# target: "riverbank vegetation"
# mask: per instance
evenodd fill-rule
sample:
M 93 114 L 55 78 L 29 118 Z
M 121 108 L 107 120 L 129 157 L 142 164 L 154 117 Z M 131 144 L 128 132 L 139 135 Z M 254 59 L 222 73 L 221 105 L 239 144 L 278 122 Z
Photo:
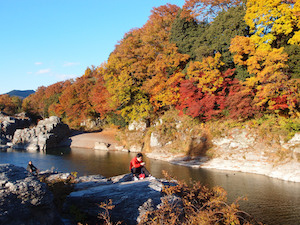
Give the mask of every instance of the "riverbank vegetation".
M 83 121 L 101 119 L 104 124 L 113 124 L 125 128 L 131 121 L 146 121 L 150 127 L 164 115 L 177 110 L 179 116 L 188 116 L 195 132 L 199 127 L 213 128 L 211 133 L 216 134 L 224 129 L 237 126 L 246 126 L 257 128 L 263 136 L 281 135 L 286 142 L 293 134 L 300 131 L 299 116 L 300 37 L 300 1 L 232 1 L 187 0 L 182 8 L 169 4 L 154 8 L 143 27 L 130 30 L 116 46 L 107 61 L 98 66 L 87 68 L 83 75 L 75 80 L 68 80 L 56 83 L 46 87 L 42 86 L 33 94 L 23 100 L 22 105 L 14 97 L 0 96 L 0 110 L 11 113 L 22 110 L 42 118 L 54 115 L 61 117 L 72 128 L 80 129 Z M 167 128 L 160 127 L 167 130 L 166 141 L 174 135 L 172 120 Z

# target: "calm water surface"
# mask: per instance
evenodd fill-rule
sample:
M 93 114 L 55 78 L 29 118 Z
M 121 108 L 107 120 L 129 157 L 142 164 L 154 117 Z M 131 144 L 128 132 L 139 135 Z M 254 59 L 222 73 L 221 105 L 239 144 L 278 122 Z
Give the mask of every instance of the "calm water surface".
M 197 181 L 201 181 L 202 184 L 210 187 L 217 186 L 221 186 L 227 191 L 229 203 L 240 197 L 248 197 L 248 201 L 240 203 L 242 209 L 254 216 L 257 220 L 267 224 L 300 225 L 300 183 L 288 182 L 259 175 L 235 172 L 201 169 L 195 169 L 171 164 L 162 161 L 145 158 L 147 167 L 155 177 L 162 178 L 162 170 L 166 170 L 171 175 L 179 179 L 188 181 L 191 179 Z M 95 174 L 100 174 L 108 177 L 128 173 L 129 161 L 136 155 L 131 153 L 117 152 L 96 151 L 88 149 L 67 148 L 51 150 L 46 154 L 15 151 L 4 151 L 0 152 L 0 163 L 10 163 L 19 166 L 26 167 L 29 160 L 32 160 L 35 165 L 41 170 L 52 169 L 63 172 L 70 172 L 74 171 L 78 172 L 79 176 Z

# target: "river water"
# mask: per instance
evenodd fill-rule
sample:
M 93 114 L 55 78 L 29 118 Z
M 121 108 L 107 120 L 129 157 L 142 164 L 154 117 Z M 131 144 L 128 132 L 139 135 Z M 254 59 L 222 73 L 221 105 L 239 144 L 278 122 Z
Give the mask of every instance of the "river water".
M 228 201 L 232 202 L 239 197 L 247 197 L 248 201 L 240 202 L 241 209 L 249 213 L 255 217 L 257 221 L 272 225 L 300 225 L 300 183 L 296 183 L 284 181 L 260 175 L 226 171 L 202 169 L 195 169 L 177 165 L 173 165 L 163 161 L 150 159 L 145 157 L 146 166 L 154 177 L 163 178 L 162 170 L 166 170 L 170 175 L 176 177 L 177 179 L 189 181 L 191 179 L 195 181 L 199 181 L 204 185 L 209 187 L 220 186 L 224 188 L 228 194 Z M 131 159 L 136 154 L 121 152 L 117 152 L 95 151 L 90 149 L 68 148 L 59 148 L 50 151 L 46 154 L 17 151 L 7 150 L 9 151 L 0 151 L 0 164 L 5 163 L 10 163 L 19 166 L 26 167 L 29 160 L 32 160 L 34 164 L 41 170 L 53 169 L 57 171 L 66 172 L 78 172 L 79 176 L 85 175 L 100 174 L 107 177 L 123 174 L 129 172 L 129 163 Z

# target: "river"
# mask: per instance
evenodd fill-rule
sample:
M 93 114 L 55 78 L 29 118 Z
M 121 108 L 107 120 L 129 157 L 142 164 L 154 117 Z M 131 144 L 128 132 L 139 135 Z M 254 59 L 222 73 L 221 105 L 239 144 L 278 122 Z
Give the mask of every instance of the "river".
M 170 175 L 182 180 L 188 181 L 191 179 L 195 181 L 199 181 L 208 187 L 219 186 L 223 187 L 228 193 L 228 201 L 231 202 L 240 197 L 247 197 L 248 201 L 240 202 L 241 209 L 249 213 L 255 217 L 257 221 L 272 225 L 300 225 L 300 183 L 289 182 L 267 177 L 262 175 L 217 170 L 199 169 L 195 169 L 168 163 L 163 161 L 150 159 L 145 157 L 146 167 L 151 171 L 152 175 L 158 178 L 163 178 L 162 170 L 166 170 Z M 68 148 L 59 148 L 50 151 L 45 154 L 10 150 L 6 151 L 0 151 L 0 164 L 5 163 L 10 163 L 19 166 L 26 167 L 29 160 L 32 160 L 34 164 L 41 170 L 53 169 L 57 171 L 66 172 L 78 172 L 79 176 L 85 175 L 100 174 L 108 177 L 128 173 L 130 159 L 136 155 L 132 153 L 118 152 L 95 151 L 90 149 Z

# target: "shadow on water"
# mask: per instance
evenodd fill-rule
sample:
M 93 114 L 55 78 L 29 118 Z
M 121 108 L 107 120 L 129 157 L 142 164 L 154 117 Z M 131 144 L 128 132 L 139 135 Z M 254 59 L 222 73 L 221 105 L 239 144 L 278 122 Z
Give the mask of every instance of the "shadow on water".
M 248 197 L 248 201 L 239 203 L 243 210 L 255 216 L 257 220 L 269 224 L 300 224 L 300 183 L 293 183 L 271 178 L 265 176 L 252 174 L 217 170 L 199 169 L 190 168 L 182 166 L 170 164 L 166 162 L 158 160 L 153 160 L 145 157 L 146 166 L 156 178 L 163 178 L 162 170 L 166 170 L 170 175 L 178 179 L 188 181 L 199 181 L 208 187 L 221 186 L 227 191 L 229 203 L 240 197 Z M 98 151 L 80 148 L 57 148 L 48 151 L 44 154 L 9 150 L 0 152 L 0 163 L 11 163 L 18 166 L 26 167 L 29 160 L 32 160 L 35 165 L 41 170 L 52 169 L 63 172 L 70 172 L 77 171 L 79 176 L 95 174 L 100 174 L 108 177 L 123 174 L 129 172 L 129 163 L 135 153 Z

